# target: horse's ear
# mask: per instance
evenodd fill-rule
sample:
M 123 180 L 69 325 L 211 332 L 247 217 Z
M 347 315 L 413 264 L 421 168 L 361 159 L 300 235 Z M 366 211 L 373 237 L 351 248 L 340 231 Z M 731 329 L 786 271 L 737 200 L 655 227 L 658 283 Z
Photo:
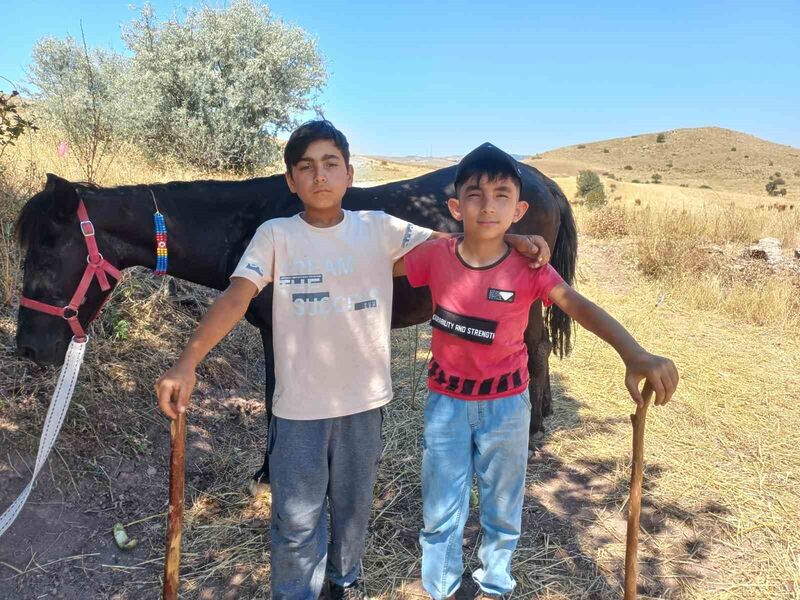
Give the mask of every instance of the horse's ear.
M 79 198 L 74 184 L 58 176 L 48 173 L 45 191 L 51 192 L 53 196 L 53 201 L 50 212 L 54 220 L 62 222 L 69 220 L 76 214 Z
M 47 191 L 52 191 L 55 186 L 57 181 L 62 179 L 56 175 L 52 173 L 46 173 L 46 182 L 44 190 Z

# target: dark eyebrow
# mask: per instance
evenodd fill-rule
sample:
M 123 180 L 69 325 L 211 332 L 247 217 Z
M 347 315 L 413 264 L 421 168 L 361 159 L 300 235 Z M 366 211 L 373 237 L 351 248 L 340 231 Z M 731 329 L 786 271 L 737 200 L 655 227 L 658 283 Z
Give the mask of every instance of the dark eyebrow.
M 321 157 L 321 163 L 332 159 L 337 160 L 342 160 L 344 159 L 340 156 L 332 154 L 326 154 Z M 298 160 L 298 163 L 302 162 L 313 163 L 314 159 L 308 156 L 304 156 Z
M 507 185 L 500 185 L 495 188 L 496 191 L 500 191 L 509 192 L 511 191 L 512 187 Z
M 476 184 L 470 184 L 465 187 L 465 192 L 477 191 L 481 191 L 480 185 Z

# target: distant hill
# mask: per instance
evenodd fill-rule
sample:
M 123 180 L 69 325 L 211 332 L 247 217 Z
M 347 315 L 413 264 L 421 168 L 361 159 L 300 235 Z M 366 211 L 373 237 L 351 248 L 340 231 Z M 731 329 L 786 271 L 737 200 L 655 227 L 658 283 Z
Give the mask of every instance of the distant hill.
M 770 177 L 778 173 L 786 181 L 787 199 L 800 200 L 800 149 L 767 141 L 745 133 L 714 127 L 662 131 L 569 146 L 536 155 L 524 160 L 551 177 L 574 176 L 582 169 L 590 169 L 600 173 L 609 173 L 621 181 L 650 181 L 653 174 L 661 175 L 662 184 L 694 187 L 709 186 L 715 190 L 762 195 L 769 200 L 764 188 Z M 663 134 L 663 142 L 657 142 L 659 134 Z

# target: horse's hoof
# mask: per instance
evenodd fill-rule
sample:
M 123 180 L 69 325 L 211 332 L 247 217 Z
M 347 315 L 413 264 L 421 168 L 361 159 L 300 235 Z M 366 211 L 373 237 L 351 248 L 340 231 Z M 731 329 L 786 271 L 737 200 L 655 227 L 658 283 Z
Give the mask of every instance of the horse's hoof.
M 529 436 L 529 445 L 532 447 L 539 444 L 544 440 L 545 436 L 545 430 L 539 430 Z
M 251 479 L 248 486 L 249 493 L 254 497 L 257 497 L 266 494 L 270 492 L 270 484 L 267 482 L 259 482 L 253 479 Z

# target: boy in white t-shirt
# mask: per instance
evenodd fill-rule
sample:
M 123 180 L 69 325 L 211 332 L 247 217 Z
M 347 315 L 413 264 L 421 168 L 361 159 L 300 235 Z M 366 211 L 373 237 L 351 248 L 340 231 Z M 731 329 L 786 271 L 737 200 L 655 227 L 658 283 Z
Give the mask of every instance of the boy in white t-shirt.
M 268 220 L 259 227 L 231 277 L 231 284 L 215 301 L 193 335 L 175 366 L 162 376 L 156 385 L 160 409 L 172 419 L 185 410 L 195 383 L 195 369 L 204 356 L 240 321 L 253 297 L 272 281 L 276 385 L 268 439 L 272 497 L 271 589 L 274 600 L 316 600 L 324 584 L 327 598 L 363 598 L 358 579 L 381 448 L 382 408 L 393 397 L 390 373 L 390 335 L 393 263 L 428 237 L 448 237 L 377 211 L 345 211 L 341 202 L 354 177 L 346 137 L 325 120 L 302 125 L 291 135 L 284 152 L 288 186 L 302 201 L 305 211 L 292 217 Z M 535 245 L 540 264 L 544 264 L 549 250 L 541 237 L 509 236 L 509 242 L 523 250 Z M 332 531 L 328 542 L 328 506 Z

